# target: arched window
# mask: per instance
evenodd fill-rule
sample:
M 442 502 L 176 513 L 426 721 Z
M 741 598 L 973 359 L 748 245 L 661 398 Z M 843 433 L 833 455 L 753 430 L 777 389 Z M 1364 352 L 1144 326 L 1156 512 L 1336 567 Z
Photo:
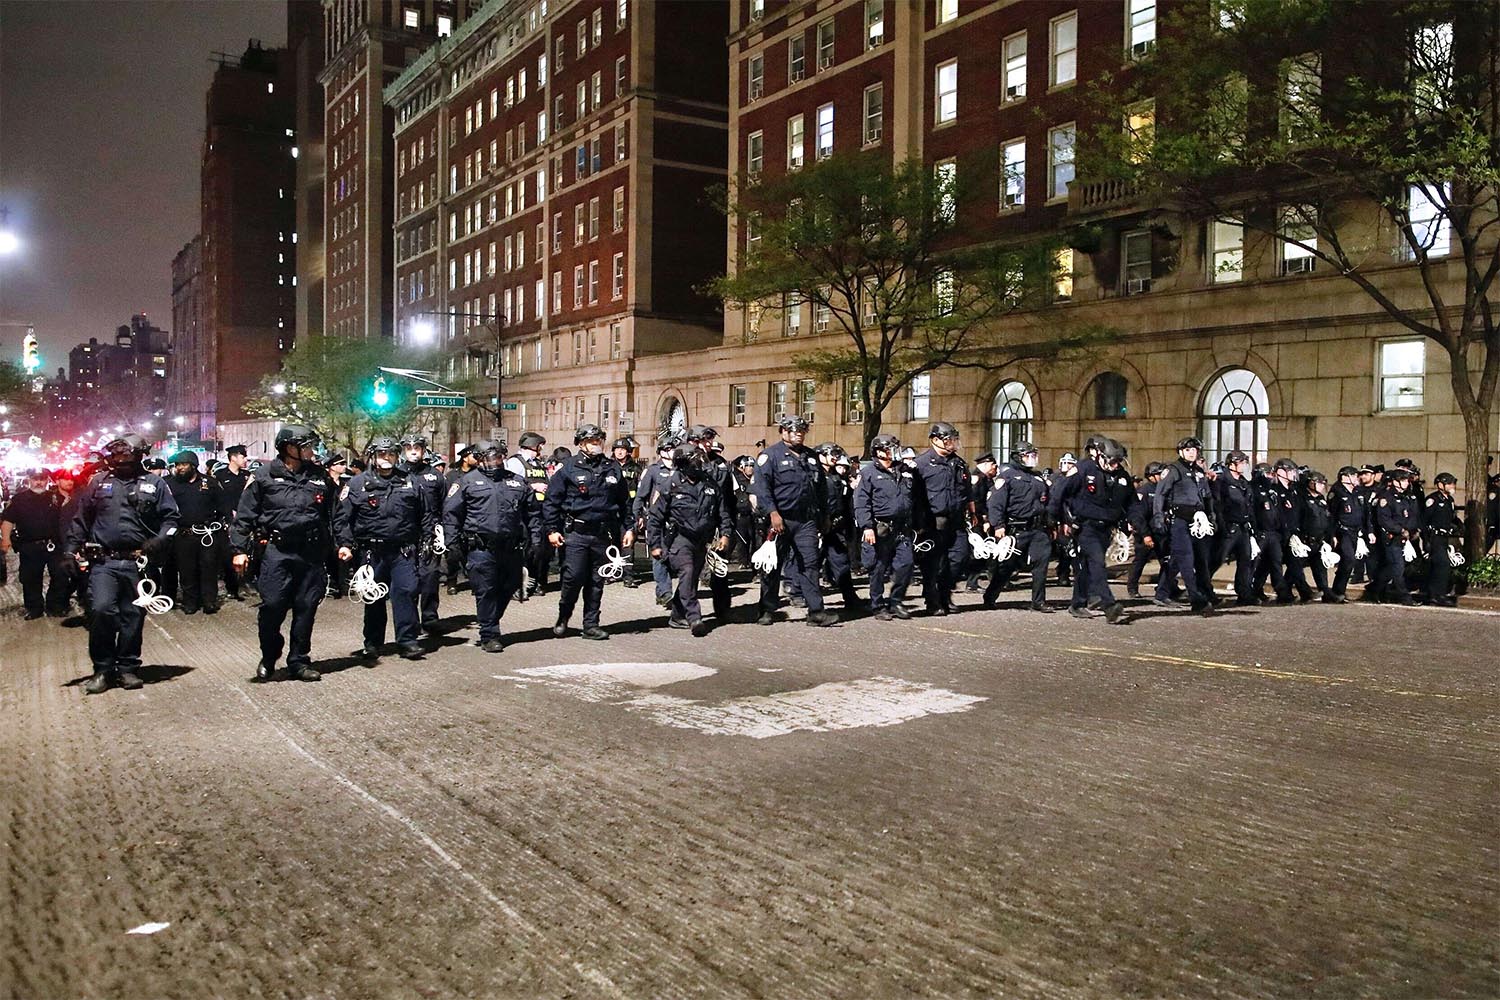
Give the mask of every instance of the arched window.
M 1032 400 L 1025 386 L 1020 381 L 1010 381 L 1001 385 L 994 396 L 991 407 L 990 448 L 998 461 L 1005 462 L 1018 442 L 1031 439 L 1031 423 L 1033 415 Z
M 1100 374 L 1091 382 L 1088 395 L 1092 398 L 1094 420 L 1113 420 L 1124 419 L 1127 415 L 1127 381 L 1120 373 L 1109 371 Z
M 685 435 L 687 428 L 687 416 L 684 404 L 674 397 L 668 397 L 663 403 L 661 411 L 660 430 L 663 434 L 681 438 Z
M 1268 399 L 1265 387 L 1257 375 L 1247 369 L 1229 369 L 1219 373 L 1209 383 L 1204 393 L 1200 410 L 1201 435 L 1205 446 L 1202 460 L 1206 462 L 1222 461 L 1229 452 L 1237 449 L 1246 452 L 1253 462 L 1267 461 L 1268 448 Z

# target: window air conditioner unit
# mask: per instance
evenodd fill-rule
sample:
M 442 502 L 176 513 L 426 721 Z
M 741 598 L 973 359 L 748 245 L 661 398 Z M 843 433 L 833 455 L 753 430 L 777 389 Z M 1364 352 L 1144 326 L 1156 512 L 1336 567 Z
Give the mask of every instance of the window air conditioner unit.
M 789 77 L 791 82 L 796 82 L 805 78 L 805 67 L 790 70 Z
M 1026 96 L 1026 88 L 1024 83 L 1011 86 L 1005 88 L 1005 97 L 1007 101 L 1020 99 Z
M 1005 193 L 1003 196 L 1003 206 L 1007 209 L 1021 207 L 1024 205 L 1023 195 L 1016 193 Z
M 865 138 L 865 143 L 870 144 L 881 141 L 882 135 L 882 129 L 877 127 L 869 130 Z
M 1130 54 L 1132 59 L 1140 59 L 1150 54 L 1154 49 L 1155 43 L 1154 39 L 1134 43 L 1131 47 Z
M 752 7 L 750 17 L 752 21 L 758 21 L 764 19 L 764 9 Z
M 1284 274 L 1312 273 L 1315 269 L 1315 258 L 1309 256 L 1290 259 L 1283 261 Z
M 819 70 L 827 69 L 833 65 L 833 57 L 830 55 L 820 55 L 818 62 L 818 66 Z
M 749 100 L 754 101 L 763 97 L 764 89 L 763 83 L 754 85 L 749 88 Z
M 1152 279 L 1148 278 L 1133 278 L 1126 281 L 1126 295 L 1145 293 L 1151 290 Z

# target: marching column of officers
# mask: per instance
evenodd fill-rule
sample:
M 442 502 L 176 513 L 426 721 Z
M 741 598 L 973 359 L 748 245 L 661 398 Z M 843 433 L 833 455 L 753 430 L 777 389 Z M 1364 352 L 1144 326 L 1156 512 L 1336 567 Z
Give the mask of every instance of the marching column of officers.
M 284 426 L 275 437 L 276 458 L 249 471 L 240 447 L 212 477 L 198 473 L 196 454 L 179 453 L 167 478 L 147 470 L 140 436 L 126 435 L 103 446 L 104 468 L 81 485 L 48 490 L 45 476 L 34 476 L 0 514 L 0 549 L 18 548 L 27 618 L 65 607 L 79 567 L 86 571 L 92 674 L 85 691 L 138 687 L 143 621 L 150 598 L 140 583 L 170 551 L 184 613 L 215 613 L 225 544 L 230 596 L 252 564 L 259 594 L 257 679 L 319 680 L 310 655 L 317 607 L 327 594 L 348 591 L 364 602 L 362 663 L 376 665 L 390 618 L 401 657 L 422 658 L 421 634 L 437 631 L 439 578 L 446 563 L 450 594 L 461 567 L 474 591 L 481 648 L 502 652 L 501 620 L 509 604 L 544 589 L 552 554 L 561 564 L 555 636 L 566 636 L 581 598 L 583 639 L 606 640 L 600 610 L 607 578 L 633 585 L 630 557 L 638 535 L 649 554 L 658 603 L 670 609 L 669 625 L 703 637 L 710 629 L 697 593 L 706 574 L 717 622 L 730 616 L 729 556 L 760 569 L 759 625 L 776 623 L 786 602 L 807 608 L 806 623 L 825 628 L 841 620 L 822 598 L 824 583 L 841 593 L 846 616 L 864 609 L 877 620 L 909 619 L 906 594 L 919 567 L 926 613 L 949 615 L 956 587 L 989 572 L 981 604 L 990 609 L 1023 568 L 1030 576 L 1029 610 L 1045 613 L 1048 563 L 1071 589 L 1068 613 L 1118 624 L 1127 614 L 1110 587 L 1108 563 L 1129 561 L 1124 588 L 1134 600 L 1149 562 L 1158 561 L 1154 604 L 1207 612 L 1223 600 L 1210 581 L 1231 561 L 1235 603 L 1345 602 L 1348 583 L 1366 579 L 1365 599 L 1413 604 L 1413 583 L 1432 604 L 1452 605 L 1452 568 L 1462 536 L 1451 473 L 1439 473 L 1425 498 L 1415 465 L 1343 467 L 1335 483 L 1287 458 L 1256 467 L 1242 450 L 1205 469 L 1198 439 L 1182 438 L 1172 463 L 1150 462 L 1134 480 L 1122 444 L 1103 435 L 1087 439 L 1080 458 L 1064 454 L 1056 471 L 1039 469 L 1036 446 L 1022 441 L 1002 466 L 985 454 L 969 470 L 952 424 L 935 422 L 920 456 L 889 433 L 876 436 L 863 466 L 831 443 L 808 449 L 806 420 L 790 415 L 779 422 L 780 441 L 726 463 L 714 429 L 700 424 L 660 442 L 657 462 L 642 467 L 624 438 L 606 455 L 604 430 L 586 423 L 574 433 L 575 453 L 560 448 L 545 462 L 541 434 L 524 433 L 513 457 L 495 440 L 470 446 L 447 476 L 428 461 L 422 437 L 373 439 L 364 470 L 350 475 L 342 455 L 320 465 L 317 436 L 306 426 Z M 868 572 L 868 597 L 862 601 L 852 582 L 856 562 Z M 1493 525 L 1500 476 L 1488 483 Z

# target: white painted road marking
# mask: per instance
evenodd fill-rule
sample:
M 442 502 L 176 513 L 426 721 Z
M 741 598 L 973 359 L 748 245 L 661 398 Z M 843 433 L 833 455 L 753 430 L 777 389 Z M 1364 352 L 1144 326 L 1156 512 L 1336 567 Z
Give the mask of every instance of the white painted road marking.
M 124 932 L 128 935 L 153 935 L 172 926 L 170 922 L 148 922 Z
M 929 715 L 963 712 L 987 698 L 958 693 L 926 684 L 885 676 L 822 684 L 811 688 L 738 698 L 712 703 L 661 693 L 655 689 L 716 674 L 714 669 L 691 663 L 607 663 L 603 664 L 572 664 L 521 669 L 517 675 L 493 675 L 497 678 L 517 682 L 535 681 L 555 687 L 583 701 L 615 704 L 631 712 L 642 713 L 661 726 L 694 730 L 709 735 L 737 735 L 759 739 L 799 732 L 828 732 L 857 728 L 891 726 Z

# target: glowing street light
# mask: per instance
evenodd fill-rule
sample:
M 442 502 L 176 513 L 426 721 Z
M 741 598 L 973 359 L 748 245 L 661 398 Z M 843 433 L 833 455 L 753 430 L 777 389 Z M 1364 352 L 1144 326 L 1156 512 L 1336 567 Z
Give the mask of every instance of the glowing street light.
M 425 320 L 417 320 L 411 324 L 410 329 L 413 340 L 418 343 L 430 343 L 435 339 L 436 331 L 435 325 L 431 321 Z

